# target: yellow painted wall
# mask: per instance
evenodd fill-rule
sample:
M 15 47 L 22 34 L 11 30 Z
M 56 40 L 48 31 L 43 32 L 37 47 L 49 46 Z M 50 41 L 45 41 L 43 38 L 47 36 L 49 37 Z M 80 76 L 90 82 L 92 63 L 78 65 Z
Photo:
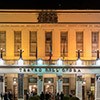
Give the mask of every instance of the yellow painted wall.
M 3 58 L 8 59 L 17 59 L 20 57 L 15 57 L 14 54 L 14 31 L 21 31 L 22 33 L 22 49 L 24 49 L 23 58 L 24 59 L 35 59 L 35 57 L 30 57 L 29 54 L 29 31 L 37 31 L 37 35 L 38 51 L 38 58 L 47 59 L 49 58 L 45 56 L 45 32 L 48 31 L 52 31 L 53 49 L 53 54 L 52 58 L 53 60 L 57 60 L 60 56 L 60 32 L 63 31 L 67 31 L 68 33 L 68 57 L 65 57 L 66 59 L 71 60 L 75 60 L 77 59 L 76 54 L 76 31 L 83 31 L 84 35 L 83 34 L 84 41 L 83 45 L 84 49 L 84 55 L 82 58 L 83 60 L 87 60 L 96 59 L 92 57 L 91 56 L 91 32 L 94 31 L 98 31 L 100 32 L 100 23 L 94 24 L 90 22 L 100 22 L 100 11 L 82 11 L 80 14 L 80 11 L 67 11 L 61 10 L 63 11 L 57 11 L 58 17 L 58 21 L 64 23 L 46 24 L 33 23 L 38 21 L 37 20 L 38 13 L 40 10 L 35 11 L 35 10 L 24 11 L 20 10 L 10 11 L 10 9 L 7 13 L 7 11 L 1 12 L 1 9 L 0 12 L 0 22 L 2 22 L 0 25 L 0 31 L 4 30 L 5 32 L 6 30 L 6 57 Z M 99 49 L 100 47 L 100 40 L 99 42 Z M 76 23 L 78 22 L 80 22 L 80 24 Z M 81 23 L 84 22 L 85 22 L 85 24 Z M 100 33 L 99 34 L 99 39 L 100 37 Z M 69 24 L 67 23 L 68 21 L 69 23 Z M 27 22 L 29 23 L 24 23 Z M 73 23 L 74 21 L 75 23 Z M 72 13 L 73 12 L 75 13 Z M 13 23 L 14 22 L 16 23 Z

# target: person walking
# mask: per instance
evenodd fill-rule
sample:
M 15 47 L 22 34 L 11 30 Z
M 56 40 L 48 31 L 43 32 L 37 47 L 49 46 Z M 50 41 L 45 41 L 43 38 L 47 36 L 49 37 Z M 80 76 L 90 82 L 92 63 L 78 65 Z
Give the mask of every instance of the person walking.
M 1 100 L 3 100 L 3 93 L 1 91 Z
M 4 100 L 8 100 L 8 93 L 6 91 L 4 95 Z
M 45 98 L 43 91 L 40 95 L 40 99 L 43 100 L 44 100 L 44 96 Z
M 56 98 L 56 100 L 60 100 L 60 95 L 58 91 Z
M 29 98 L 29 92 L 27 90 L 26 95 L 26 100 L 30 99 Z
M 60 95 L 61 99 L 62 100 L 64 100 L 64 95 L 62 91 Z

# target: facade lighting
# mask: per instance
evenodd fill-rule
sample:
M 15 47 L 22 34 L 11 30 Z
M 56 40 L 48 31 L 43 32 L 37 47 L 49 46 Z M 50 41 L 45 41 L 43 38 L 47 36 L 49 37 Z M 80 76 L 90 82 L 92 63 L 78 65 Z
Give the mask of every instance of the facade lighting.
M 20 66 L 24 65 L 24 62 L 22 58 L 22 53 L 25 51 L 21 49 L 17 51 L 21 52 L 20 53 L 20 57 L 18 61 L 18 65 Z
M 80 58 L 80 50 L 77 51 L 78 55 L 78 58 L 76 62 L 76 66 L 77 65 L 81 66 L 82 64 L 82 60 Z
M 0 57 L 1 55 L 0 60 L 0 65 L 4 65 L 3 54 L 3 53 L 5 50 L 1 48 L 0 53 L 1 53 Z
M 99 54 L 99 50 L 96 51 L 97 54 L 96 65 L 100 65 L 100 61 Z
M 61 66 L 63 63 L 64 62 L 60 59 L 57 60 L 57 65 Z
M 42 59 L 38 59 L 37 61 L 37 65 L 43 65 L 43 60 Z
M 21 66 L 24 64 L 23 58 L 22 60 L 21 57 L 18 61 L 18 65 Z
M 4 61 L 1 57 L 0 60 L 0 65 L 4 65 Z
M 77 59 L 76 64 L 77 65 L 81 66 L 82 64 L 82 63 L 81 59 Z

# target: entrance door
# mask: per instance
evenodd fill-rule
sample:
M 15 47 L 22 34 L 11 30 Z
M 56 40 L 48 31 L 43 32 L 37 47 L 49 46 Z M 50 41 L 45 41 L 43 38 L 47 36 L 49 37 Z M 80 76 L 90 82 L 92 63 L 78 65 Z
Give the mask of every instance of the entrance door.
M 48 84 L 44 86 L 45 93 L 46 92 L 53 94 L 54 92 L 54 85 L 52 85 Z
M 63 89 L 64 95 L 69 95 L 69 86 L 67 85 L 63 85 Z

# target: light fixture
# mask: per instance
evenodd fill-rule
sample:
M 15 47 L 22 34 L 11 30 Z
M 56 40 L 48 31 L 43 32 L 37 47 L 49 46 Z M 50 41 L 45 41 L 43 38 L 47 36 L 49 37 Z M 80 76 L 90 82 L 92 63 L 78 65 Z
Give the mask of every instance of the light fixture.
M 81 66 L 82 64 L 82 60 L 80 58 L 80 50 L 77 50 L 78 56 L 78 58 L 76 62 L 76 65 Z
M 48 81 L 49 84 L 51 84 L 51 81 Z
M 82 65 L 82 63 L 81 59 L 77 59 L 76 64 L 76 65 L 80 65 L 78 66 Z
M 1 57 L 0 60 L 0 65 L 4 65 L 4 61 Z
M 24 63 L 24 61 L 20 58 L 18 61 L 18 65 L 22 66 Z
M 100 65 L 100 61 L 99 54 L 99 50 L 96 51 L 97 54 L 96 65 Z
M 20 53 L 20 57 L 18 61 L 18 65 L 20 66 L 24 65 L 24 62 L 22 58 L 22 54 L 24 51 L 25 50 L 21 49 L 17 51 L 21 52 Z
M 57 60 L 57 65 L 60 66 L 64 63 L 63 62 L 60 58 Z
M 86 83 L 86 81 L 83 81 L 82 84 L 85 85 Z
M 37 65 L 43 65 L 43 60 L 42 59 L 38 59 L 37 61 Z
M 100 59 L 97 59 L 96 61 L 96 65 L 100 65 Z
M 0 51 L 1 54 L 0 57 L 1 55 L 0 60 L 0 65 L 4 65 L 3 54 L 4 50 L 5 51 L 2 47 Z

